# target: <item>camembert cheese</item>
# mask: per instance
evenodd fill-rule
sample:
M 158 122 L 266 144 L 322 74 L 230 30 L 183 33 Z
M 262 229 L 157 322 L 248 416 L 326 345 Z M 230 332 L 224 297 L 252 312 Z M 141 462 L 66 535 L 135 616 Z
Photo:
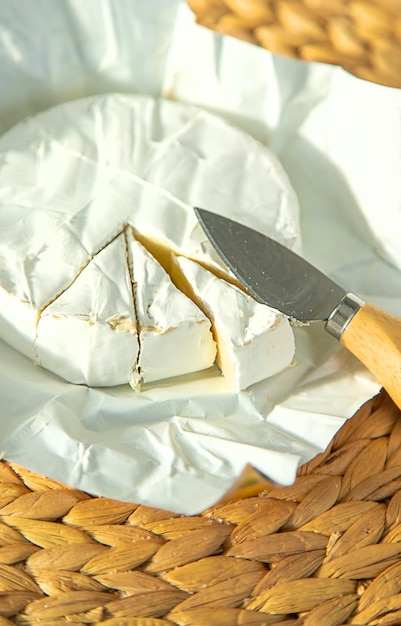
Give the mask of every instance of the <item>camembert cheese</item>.
M 298 203 L 281 164 L 265 146 L 219 118 L 191 106 L 145 96 L 108 94 L 66 103 L 24 121 L 0 137 L 0 338 L 35 362 L 68 381 L 95 386 L 103 386 L 154 381 L 207 368 L 214 362 L 215 349 L 208 318 L 170 281 L 171 254 L 195 260 L 219 276 L 231 277 L 198 223 L 192 207 L 198 205 L 242 221 L 295 249 L 299 243 Z M 271 369 L 263 369 L 255 335 L 246 331 L 243 340 L 255 346 L 252 365 L 242 356 L 235 367 L 244 370 L 234 376 L 236 388 L 248 385 L 255 377 L 254 370 L 263 371 L 263 377 L 280 368 L 280 356 L 271 350 Z M 201 273 L 195 272 L 193 281 L 201 281 Z M 223 283 L 217 289 L 234 291 Z M 251 303 L 245 314 L 252 318 Z M 220 329 L 220 362 L 223 348 Z M 284 331 L 284 321 L 277 325 Z M 259 314 L 254 319 L 262 324 Z

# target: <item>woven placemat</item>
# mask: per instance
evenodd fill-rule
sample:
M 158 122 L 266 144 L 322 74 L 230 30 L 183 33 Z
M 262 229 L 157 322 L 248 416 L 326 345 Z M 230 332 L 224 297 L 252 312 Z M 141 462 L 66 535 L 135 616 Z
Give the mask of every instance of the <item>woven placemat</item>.
M 262 494 L 227 502 L 196 516 L 182 516 L 158 509 L 91 496 L 4 461 L 0 463 L 0 626 L 14 624 L 56 626 L 67 623 L 130 626 L 167 626 L 173 624 L 197 626 L 245 626 L 249 625 L 336 626 L 344 624 L 378 624 L 385 626 L 401 624 L 401 412 L 383 392 L 365 404 L 338 432 L 325 452 L 300 468 L 295 484 L 285 488 L 272 485 Z
M 263 47 L 276 54 L 305 60 L 335 64 L 363 79 L 394 87 L 401 87 L 401 0 L 188 0 L 189 5 L 196 16 L 199 23 L 220 33 L 232 35 Z

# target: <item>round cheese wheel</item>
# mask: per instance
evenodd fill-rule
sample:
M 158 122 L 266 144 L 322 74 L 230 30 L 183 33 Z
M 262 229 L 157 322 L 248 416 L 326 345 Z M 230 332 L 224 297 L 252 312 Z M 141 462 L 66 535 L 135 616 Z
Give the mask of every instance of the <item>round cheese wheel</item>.
M 147 317 L 146 330 L 161 335 L 187 322 L 203 328 L 204 335 L 181 329 L 180 342 L 191 344 L 192 362 L 187 357 L 183 372 L 168 363 L 172 350 L 166 347 L 165 365 L 156 368 L 158 378 L 209 367 L 216 352 L 206 319 L 172 293 L 168 271 L 169 250 L 214 266 L 222 265 L 197 222 L 193 207 L 198 206 L 232 217 L 275 238 L 294 249 L 299 245 L 298 203 L 287 176 L 270 150 L 247 134 L 218 117 L 192 106 L 147 96 L 107 94 L 69 102 L 28 118 L 0 137 L 0 338 L 34 361 L 70 382 L 98 386 L 119 385 L 130 381 L 140 359 L 143 319 L 138 321 L 136 275 L 141 276 L 142 302 L 147 302 L 143 316 L 152 310 L 152 298 L 157 302 L 157 329 Z M 142 268 L 137 275 L 130 252 L 130 239 L 142 241 L 149 250 L 135 252 Z M 162 319 L 170 298 L 178 298 L 176 308 Z M 146 276 L 159 276 L 146 293 Z M 166 268 L 160 268 L 148 252 L 152 252 Z M 163 304 L 161 293 L 170 294 Z

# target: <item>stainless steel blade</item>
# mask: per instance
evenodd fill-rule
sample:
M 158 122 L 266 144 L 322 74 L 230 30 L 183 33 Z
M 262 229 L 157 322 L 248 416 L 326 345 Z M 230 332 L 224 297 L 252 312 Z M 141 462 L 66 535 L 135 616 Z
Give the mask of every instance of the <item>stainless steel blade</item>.
M 235 221 L 200 208 L 195 208 L 195 212 L 204 231 L 222 259 L 241 283 L 255 299 L 276 309 L 300 322 L 326 321 L 346 294 L 345 290 L 304 259 L 283 245 L 263 234 Z

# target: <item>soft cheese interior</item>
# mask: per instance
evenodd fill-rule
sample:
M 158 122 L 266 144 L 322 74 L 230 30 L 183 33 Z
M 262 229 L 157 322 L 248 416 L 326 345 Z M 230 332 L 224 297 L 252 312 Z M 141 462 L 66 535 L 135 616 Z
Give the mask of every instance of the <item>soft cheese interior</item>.
M 139 342 L 139 352 L 136 363 L 130 376 L 130 384 L 135 389 L 139 389 L 141 384 L 202 370 L 212 366 L 216 356 L 216 345 L 213 339 L 210 321 L 192 301 L 174 285 L 169 276 L 154 258 L 132 235 L 132 229 L 127 229 L 128 245 L 134 288 L 135 308 L 137 319 Z
M 245 389 L 254 383 L 278 373 L 291 364 L 295 351 L 294 336 L 288 320 L 285 316 L 273 309 L 256 301 L 237 287 L 223 280 L 219 279 L 200 265 L 186 258 L 179 257 L 175 260 L 187 282 L 187 288 L 191 290 L 196 301 L 212 321 L 213 329 L 218 348 L 217 362 L 230 385 L 237 390 Z
M 23 121 L 0 138 L 0 338 L 30 358 L 68 381 L 100 386 L 151 381 L 209 367 L 213 363 L 215 351 L 208 318 L 169 280 L 169 253 L 189 258 L 230 279 L 230 275 L 201 230 L 192 207 L 203 206 L 240 220 L 293 248 L 299 247 L 298 201 L 277 159 L 265 146 L 218 118 L 196 108 L 149 97 L 112 94 L 67 103 Z

